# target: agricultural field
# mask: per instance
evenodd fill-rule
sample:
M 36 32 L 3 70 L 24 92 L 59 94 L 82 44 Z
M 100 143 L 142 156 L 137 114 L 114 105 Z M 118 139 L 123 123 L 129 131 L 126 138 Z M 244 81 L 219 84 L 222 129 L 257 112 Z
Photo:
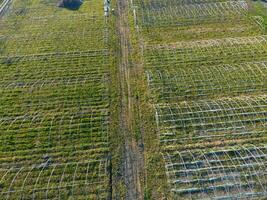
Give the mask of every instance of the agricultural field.
M 104 2 L 100 0 L 85 0 L 78 8 L 68 9 L 57 6 L 60 0 L 12 0 L 0 16 L 0 198 L 13 200 L 22 199 L 51 200 L 62 199 L 79 200 L 86 199 L 158 199 L 199 200 L 251 199 L 264 200 L 267 195 L 267 35 L 267 10 L 264 3 L 241 0 L 114 0 L 108 16 L 104 16 Z
M 161 167 L 167 177 L 168 190 L 159 195 L 173 199 L 264 199 L 267 194 L 266 170 L 267 154 L 267 95 L 267 48 L 266 23 L 263 12 L 251 11 L 251 3 L 242 0 L 234 1 L 219 0 L 215 1 L 203 0 L 133 0 L 132 5 L 132 16 L 139 41 L 144 68 L 144 75 L 148 89 L 149 104 L 153 106 L 154 119 L 157 129 L 155 134 L 160 146 L 160 151 L 163 156 L 165 167 Z M 158 198 L 156 189 L 152 188 L 148 196 L 152 199 Z M 148 179 L 154 180 L 150 177 L 156 176 L 158 172 L 154 174 L 148 174 Z M 162 188 L 159 182 L 158 191 Z
M 94 0 L 85 1 L 79 10 L 67 10 L 56 6 L 58 1 L 52 0 L 14 0 L 7 14 L 0 21 L 0 115 L 0 199 L 107 199 L 110 194 L 110 141 L 110 80 L 112 64 L 111 53 L 108 44 L 111 33 L 102 12 L 102 1 Z

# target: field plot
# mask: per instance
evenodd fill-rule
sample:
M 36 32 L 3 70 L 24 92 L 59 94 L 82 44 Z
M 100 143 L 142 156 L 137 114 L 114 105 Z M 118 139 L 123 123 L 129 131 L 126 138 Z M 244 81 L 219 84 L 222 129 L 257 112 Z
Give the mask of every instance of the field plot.
M 2 56 L 14 55 L 18 56 L 20 55 L 54 53 L 80 51 L 85 51 L 97 49 L 105 49 L 105 43 L 107 35 L 105 35 L 105 22 L 102 18 L 92 15 L 84 13 L 80 14 L 72 13 L 65 14 L 60 12 L 57 14 L 49 15 L 50 12 L 55 13 L 47 9 L 43 9 L 41 8 L 31 8 L 23 10 L 22 8 L 18 9 L 11 9 L 9 16 L 2 20 L 0 23 L 2 37 L 0 38 L 1 46 L 0 52 L 2 53 Z M 41 9 L 41 13 L 37 12 Z
M 208 97 L 231 96 L 235 96 L 243 94 L 253 94 L 262 93 L 267 91 L 267 62 L 261 61 L 263 62 L 249 62 L 237 64 L 209 65 L 211 66 L 203 65 L 199 65 L 189 68 L 185 66 L 183 67 L 176 64 L 168 66 L 167 62 L 165 62 L 166 65 L 162 68 L 160 64 L 155 70 L 152 69 L 147 71 L 147 77 L 150 90 L 154 99 L 159 102 L 170 101 L 175 102 L 178 100 L 183 100 L 204 99 Z
M 145 39 L 145 43 L 162 43 L 171 42 L 179 40 L 192 40 L 208 38 L 222 38 L 228 36 L 234 37 L 235 36 L 249 36 L 256 35 L 262 32 L 264 28 L 263 18 L 259 17 L 246 17 L 247 7 L 245 1 L 195 1 L 195 3 L 192 1 L 161 1 L 163 2 L 155 1 L 150 1 L 146 3 L 138 0 L 135 4 L 137 15 L 136 19 L 137 23 L 141 28 Z
M 170 157 L 167 153 L 165 159 L 170 161 L 166 166 L 168 174 L 171 180 L 172 192 L 174 193 L 183 199 L 260 199 L 266 195 L 266 155 L 267 151 L 266 146 L 255 147 L 255 146 L 233 146 L 228 149 L 216 149 L 189 151 L 179 151 L 170 152 Z
M 0 21 L 0 115 L 0 199 L 107 199 L 110 190 L 109 167 L 110 163 L 109 152 L 109 110 L 110 96 L 109 92 L 110 72 L 110 52 L 107 45 L 108 39 L 108 29 L 102 11 L 102 2 L 94 0 L 90 1 L 85 1 L 79 10 L 72 11 L 56 7 L 57 1 L 46 1 L 28 0 L 26 1 L 15 1 L 7 14 Z
M 145 60 L 148 66 L 154 67 L 163 66 L 161 65 L 167 66 L 171 65 L 192 67 L 198 65 L 211 65 L 224 64 L 237 63 L 249 61 L 261 61 L 266 59 L 267 53 L 267 36 L 262 36 L 234 38 L 226 38 L 215 40 L 207 40 L 187 42 L 179 42 L 167 45 L 161 45 L 147 46 L 147 50 L 145 56 Z
M 137 32 L 140 37 L 140 45 L 143 50 L 145 73 L 149 90 L 155 113 L 155 118 L 160 146 L 165 162 L 165 170 L 168 178 L 170 198 L 179 199 L 263 199 L 267 194 L 266 170 L 267 164 L 266 146 L 267 140 L 267 101 L 266 97 L 267 83 L 267 39 L 264 29 L 264 21 L 261 17 L 249 15 L 249 7 L 246 1 L 235 1 L 183 0 L 179 1 L 169 0 L 160 1 L 156 0 L 135 0 L 133 4 L 133 13 Z
M 204 148 L 205 146 L 222 145 L 236 143 L 241 144 L 246 142 L 253 143 L 266 143 L 267 136 L 266 133 L 266 111 L 267 105 L 266 100 L 266 96 L 259 96 L 255 97 L 245 97 L 225 98 L 221 98 L 217 100 L 203 100 L 191 102 L 182 102 L 178 104 L 156 104 L 156 117 L 160 133 L 161 142 L 164 146 L 163 149 L 168 149 L 197 148 Z

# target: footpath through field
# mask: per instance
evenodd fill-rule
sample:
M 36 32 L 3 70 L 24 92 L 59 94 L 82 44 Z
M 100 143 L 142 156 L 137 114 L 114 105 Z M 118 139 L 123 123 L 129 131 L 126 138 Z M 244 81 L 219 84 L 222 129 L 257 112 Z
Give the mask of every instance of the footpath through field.
M 134 116 L 134 108 L 132 94 L 131 81 L 132 73 L 131 75 L 130 64 L 131 51 L 130 48 L 130 38 L 129 34 L 130 30 L 128 19 L 128 4 L 127 0 L 118 0 L 118 6 L 117 4 L 118 12 L 118 28 L 120 48 L 120 57 L 119 70 L 121 98 L 120 123 L 120 131 L 124 138 L 123 173 L 124 181 L 126 189 L 126 199 L 132 200 L 143 199 L 142 196 L 141 185 L 139 177 L 139 172 L 141 168 L 139 154 L 134 136 L 133 124 Z

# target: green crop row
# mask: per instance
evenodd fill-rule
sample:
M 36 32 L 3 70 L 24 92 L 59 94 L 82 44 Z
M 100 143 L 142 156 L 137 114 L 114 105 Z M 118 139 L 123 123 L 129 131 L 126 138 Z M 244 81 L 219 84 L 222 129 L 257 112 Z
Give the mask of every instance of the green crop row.
M 157 104 L 156 109 L 156 117 L 159 131 L 159 135 L 164 149 L 173 149 L 186 148 L 186 145 L 205 146 L 210 139 L 210 144 L 219 140 L 221 144 L 228 143 L 228 140 L 233 141 L 235 140 L 240 142 L 242 139 L 247 140 L 257 136 L 257 140 L 263 143 L 266 141 L 266 131 L 265 129 L 267 120 L 266 119 L 266 96 L 258 96 L 256 97 L 249 97 L 222 98 L 218 100 L 203 100 L 191 102 L 182 102 L 178 104 Z
M 134 5 L 144 5 L 153 7 L 158 8 L 166 7 L 176 5 L 182 5 L 199 4 L 209 3 L 220 2 L 225 2 L 229 0 L 152 0 L 134 0 Z
M 177 26 L 190 23 L 194 23 L 194 21 L 199 21 L 199 22 L 203 21 L 212 20 L 218 20 L 222 18 L 234 17 L 235 16 L 246 15 L 247 11 L 247 5 L 245 1 L 228 1 L 226 2 L 219 2 L 199 3 L 183 5 L 178 5 L 174 2 L 166 6 L 159 3 L 159 5 L 155 4 L 156 5 L 145 5 L 137 6 L 137 12 L 139 13 L 138 20 L 141 26 Z
M 235 96 L 243 94 L 264 93 L 267 91 L 267 62 L 250 62 L 248 63 L 243 63 L 232 65 L 201 66 L 198 66 L 189 68 L 180 66 L 177 64 L 163 67 L 165 68 L 149 69 L 147 72 L 147 77 L 150 90 L 155 100 L 161 102 L 166 100 L 175 102 L 183 100 L 204 99 L 208 97 L 231 96 Z
M 200 22 L 193 24 L 189 25 L 173 26 L 167 26 L 143 27 L 142 30 L 145 41 L 148 45 L 155 44 L 170 43 L 175 41 L 184 40 L 182 41 L 188 40 L 192 40 L 211 39 L 229 37 L 238 37 L 251 36 L 255 35 L 263 34 L 263 24 L 260 18 L 240 18 L 236 17 L 232 18 L 221 19 L 217 21 L 211 22 L 213 21 L 206 21 L 206 23 Z
M 82 16 L 76 17 L 74 15 L 69 17 L 61 19 L 59 16 L 36 19 L 22 19 L 22 23 L 17 23 L 17 20 L 5 21 L 1 24 L 3 27 L 0 32 L 0 36 L 3 29 L 3 36 L 1 38 L 1 46 L 0 51 L 2 55 L 23 55 L 36 54 L 53 53 L 62 52 L 83 51 L 87 51 L 97 49 L 105 49 L 107 45 L 105 42 L 108 38 L 105 34 L 104 20 L 96 20 L 90 16 Z
M 189 67 L 204 65 L 209 65 L 226 64 L 255 61 L 263 61 L 266 59 L 267 51 L 267 43 L 266 36 L 258 36 L 254 37 L 228 38 L 219 39 L 215 40 L 204 40 L 188 42 L 180 42 L 167 45 L 160 45 L 148 47 L 145 53 L 145 59 L 146 65 L 150 67 L 157 68 L 164 66 L 177 65 L 180 67 Z

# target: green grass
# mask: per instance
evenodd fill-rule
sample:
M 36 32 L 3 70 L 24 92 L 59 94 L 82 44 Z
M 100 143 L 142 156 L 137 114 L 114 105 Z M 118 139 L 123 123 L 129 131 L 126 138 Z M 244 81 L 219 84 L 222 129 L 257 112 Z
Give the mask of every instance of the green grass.
M 264 10 L 259 11 L 249 16 L 247 10 L 242 5 L 244 1 L 233 3 L 237 7 L 233 8 L 232 2 L 217 1 L 212 3 L 208 1 L 202 1 L 199 5 L 195 4 L 191 1 L 183 1 L 183 6 L 176 7 L 178 2 L 166 1 L 165 3 L 161 2 L 153 1 L 153 4 L 142 4 L 141 1 L 134 1 L 137 9 L 137 23 L 141 28 L 143 33 L 144 41 L 149 44 L 157 44 L 183 40 L 194 40 L 231 37 L 251 36 L 265 33 L 264 32 L 264 23 L 257 17 L 254 15 L 263 15 Z
M 154 117 L 157 129 L 157 137 L 160 147 L 165 163 L 160 170 L 165 172 L 168 178 L 169 195 L 174 199 L 234 198 L 238 195 L 243 198 L 251 198 L 253 193 L 258 198 L 263 196 L 265 180 L 259 174 L 263 173 L 264 168 L 266 148 L 266 65 L 267 47 L 265 31 L 266 17 L 265 10 L 259 2 L 255 3 L 254 13 L 251 5 L 246 6 L 246 2 L 242 1 L 229 2 L 225 3 L 204 1 L 160 1 L 153 0 L 149 1 L 134 1 L 137 17 L 138 32 L 143 54 L 144 67 L 145 71 L 143 75 L 146 78 L 149 92 L 149 102 L 154 108 Z M 147 191 L 151 191 L 149 196 L 155 199 L 160 195 L 153 189 L 156 175 L 161 173 L 153 171 L 153 165 L 148 161 L 148 182 Z M 264 162 L 258 166 L 258 162 Z
M 56 1 L 15 1 L 9 13 L 0 20 L 1 45 L 0 50 L 0 71 L 1 75 L 0 88 L 0 121 L 1 127 L 0 146 L 0 198 L 18 199 L 23 197 L 27 199 L 31 198 L 40 199 L 68 198 L 79 199 L 105 199 L 109 196 L 110 184 L 110 177 L 108 169 L 110 162 L 108 157 L 110 153 L 110 85 L 112 64 L 111 51 L 106 41 L 112 36 L 106 35 L 108 28 L 112 32 L 105 23 L 102 8 L 102 3 L 96 0 L 85 1 L 79 10 L 72 11 L 56 7 Z M 51 163 L 45 167 L 44 155 L 48 155 L 51 159 Z
M 156 71 L 152 69 L 147 71 L 147 75 L 149 78 L 149 87 L 155 101 L 162 102 L 166 101 L 173 102 L 187 100 L 206 99 L 207 97 L 212 98 L 217 98 L 227 96 L 237 96 L 243 94 L 251 94 L 249 95 L 266 92 L 267 90 L 266 84 L 267 62 L 249 62 L 247 63 L 243 63 L 232 65 L 199 66 L 190 68 L 186 67 L 179 67 L 177 70 L 177 65 L 171 65 L 162 69 L 159 66 Z M 215 80 L 214 77 L 218 77 Z
M 153 44 L 168 43 L 179 40 L 187 41 L 193 40 L 210 39 L 214 38 L 215 39 L 227 37 L 235 37 L 233 36 L 239 37 L 257 35 L 264 32 L 260 25 L 256 26 L 254 22 L 258 20 L 252 18 L 249 20 L 242 18 L 238 19 L 230 18 L 223 21 L 219 21 L 214 23 L 210 22 L 204 23 L 197 23 L 193 25 L 171 26 L 163 26 L 155 27 L 143 28 L 143 33 L 145 40 L 147 44 Z

